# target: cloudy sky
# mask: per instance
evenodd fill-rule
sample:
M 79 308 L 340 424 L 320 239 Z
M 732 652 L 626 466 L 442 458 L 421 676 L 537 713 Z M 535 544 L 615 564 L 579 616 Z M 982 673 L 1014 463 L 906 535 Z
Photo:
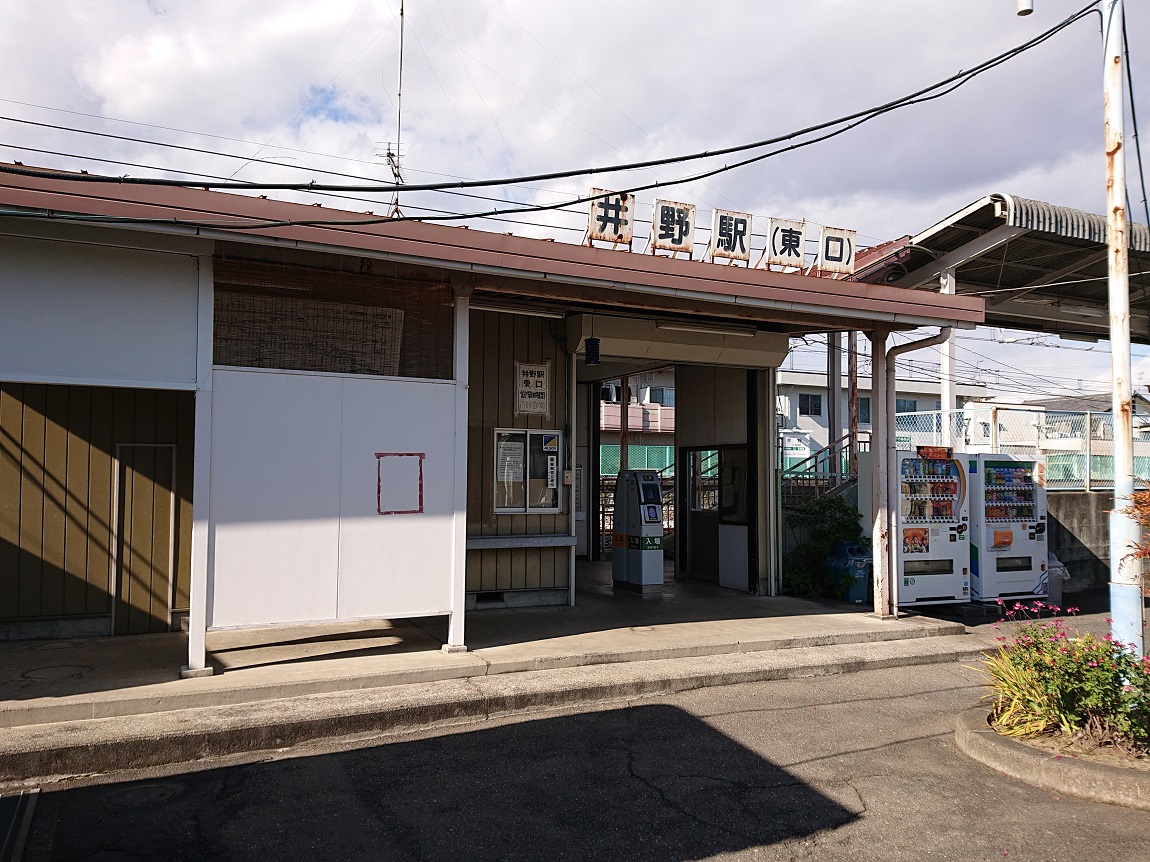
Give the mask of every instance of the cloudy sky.
M 407 182 L 510 176 L 665 157 L 772 137 L 897 98 L 1010 49 L 1083 7 L 1087 0 L 1035 0 L 1035 14 L 1017 18 L 1014 0 L 726 0 L 709 4 L 647 0 L 611 4 L 528 0 L 406 0 L 401 163 Z M 0 35 L 0 159 L 57 168 L 130 175 L 203 175 L 264 182 L 390 180 L 383 153 L 397 139 L 399 0 L 5 0 L 6 25 Z M 857 229 L 864 245 L 920 231 L 987 193 L 1000 191 L 1099 212 L 1104 204 L 1101 105 L 1101 39 L 1095 15 L 937 100 L 884 115 L 835 139 L 660 194 L 698 205 L 701 226 L 715 207 Z M 1023 346 L 1024 334 L 979 329 L 959 342 L 962 373 L 1006 392 L 1059 394 L 1069 388 L 1106 389 L 1109 381 L 1107 348 L 1043 338 L 1043 346 Z M 472 192 L 494 200 L 440 193 L 409 193 L 401 201 L 407 215 L 476 211 L 517 203 L 553 204 L 585 193 L 590 185 L 619 188 L 690 175 L 696 166 L 673 166 Z M 475 227 L 578 242 L 586 219 L 580 207 L 478 222 Z M 1150 7 L 1131 1 L 1127 7 L 1137 109 L 1150 137 Z M 350 194 L 341 197 L 283 192 L 280 197 L 363 211 L 386 212 L 389 196 Z M 1135 348 L 1136 382 L 1150 384 L 1150 350 Z M 813 367 L 821 360 L 816 345 L 795 355 L 794 367 Z M 1137 220 L 1142 198 L 1132 158 L 1128 168 Z M 937 355 L 922 353 L 918 372 L 929 375 Z M 639 194 L 641 212 L 656 195 Z

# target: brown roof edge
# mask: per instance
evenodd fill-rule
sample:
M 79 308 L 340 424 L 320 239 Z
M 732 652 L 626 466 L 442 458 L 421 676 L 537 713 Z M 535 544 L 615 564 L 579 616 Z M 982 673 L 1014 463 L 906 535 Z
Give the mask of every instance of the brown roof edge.
M 199 223 L 181 228 L 199 235 L 244 242 L 247 236 L 348 252 L 437 262 L 446 267 L 492 273 L 523 273 L 559 283 L 589 281 L 630 289 L 707 296 L 730 301 L 755 301 L 820 308 L 841 317 L 858 317 L 873 325 L 875 314 L 972 325 L 984 320 L 984 302 L 981 298 L 952 296 L 839 279 L 821 278 L 583 246 L 413 221 L 341 226 L 305 224 L 316 219 L 352 219 L 369 217 L 348 211 L 196 189 L 80 182 L 31 176 L 0 175 L 0 205 L 63 214 L 86 215 L 128 220 L 115 226 L 147 230 L 181 230 L 180 222 Z M 281 222 L 278 226 L 241 229 L 231 225 L 255 222 Z M 132 219 L 151 220 L 147 223 L 131 223 Z

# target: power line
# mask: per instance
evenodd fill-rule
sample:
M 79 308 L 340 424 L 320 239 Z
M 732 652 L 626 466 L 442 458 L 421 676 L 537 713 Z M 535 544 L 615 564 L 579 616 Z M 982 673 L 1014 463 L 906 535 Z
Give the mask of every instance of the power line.
M 843 128 L 809 141 L 796 144 L 687 178 L 638 186 L 626 191 L 631 192 L 701 180 L 794 149 L 832 137 L 871 119 L 899 108 L 932 100 L 953 91 L 975 77 L 1045 42 L 1061 31 L 1092 12 L 1097 2 L 1092 2 L 1053 27 L 1017 47 L 920 90 L 884 104 L 768 139 L 706 151 L 629 163 L 550 172 L 520 177 L 404 186 L 405 191 L 431 191 L 452 188 L 500 186 L 642 169 L 712 158 L 764 148 L 846 124 Z M 364 187 L 338 187 L 328 184 L 263 184 L 245 183 L 211 184 L 211 188 L 235 188 L 267 190 L 385 192 L 395 191 L 395 185 Z M 152 185 L 195 186 L 185 181 L 91 175 L 81 177 L 48 174 L 53 178 L 89 182 L 126 183 Z M 27 172 L 0 166 L 0 172 L 45 176 L 43 172 Z M 518 211 L 508 210 L 483 215 L 503 215 Z M 591 198 L 579 198 L 568 205 L 587 202 Z
M 1134 146 L 1141 184 L 1142 200 L 1148 224 L 1150 224 L 1150 203 L 1148 203 L 1146 181 L 1139 138 L 1134 89 L 1125 20 L 1123 15 L 1122 28 L 1122 34 L 1128 89 L 1130 97 L 1130 106 L 1133 134 Z

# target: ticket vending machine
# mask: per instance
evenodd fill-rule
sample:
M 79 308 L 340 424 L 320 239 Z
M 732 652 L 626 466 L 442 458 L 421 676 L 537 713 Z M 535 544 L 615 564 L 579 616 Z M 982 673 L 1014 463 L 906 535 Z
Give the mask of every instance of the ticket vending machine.
M 616 587 L 641 591 L 645 591 L 660 587 L 664 584 L 662 492 L 658 473 L 642 470 L 628 470 L 618 473 L 615 488 L 612 559 L 613 579 Z
M 895 537 L 895 550 L 898 604 L 904 606 L 961 603 L 970 602 L 970 560 L 968 492 L 965 459 L 956 458 L 951 448 L 921 446 L 914 452 L 897 452 L 896 468 L 899 476 L 898 525 Z
M 1031 599 L 1048 597 L 1049 591 L 1046 496 L 1044 462 L 1006 454 L 980 454 L 968 456 L 972 495 L 972 534 L 971 538 L 972 596 L 975 601 L 990 602 L 1000 599 Z

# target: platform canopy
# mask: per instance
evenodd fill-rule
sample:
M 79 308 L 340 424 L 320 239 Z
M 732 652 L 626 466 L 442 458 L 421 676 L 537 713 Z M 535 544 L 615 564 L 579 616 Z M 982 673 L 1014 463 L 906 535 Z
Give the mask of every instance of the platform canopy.
M 937 291 L 943 271 L 954 268 L 958 294 L 985 298 L 985 325 L 1043 332 L 1092 340 L 1108 338 L 1106 223 L 1105 216 L 1005 194 L 989 194 L 917 235 L 904 237 L 859 253 L 856 280 L 915 289 Z M 1131 223 L 1129 232 L 1131 340 L 1150 345 L 1150 229 L 1144 224 Z

